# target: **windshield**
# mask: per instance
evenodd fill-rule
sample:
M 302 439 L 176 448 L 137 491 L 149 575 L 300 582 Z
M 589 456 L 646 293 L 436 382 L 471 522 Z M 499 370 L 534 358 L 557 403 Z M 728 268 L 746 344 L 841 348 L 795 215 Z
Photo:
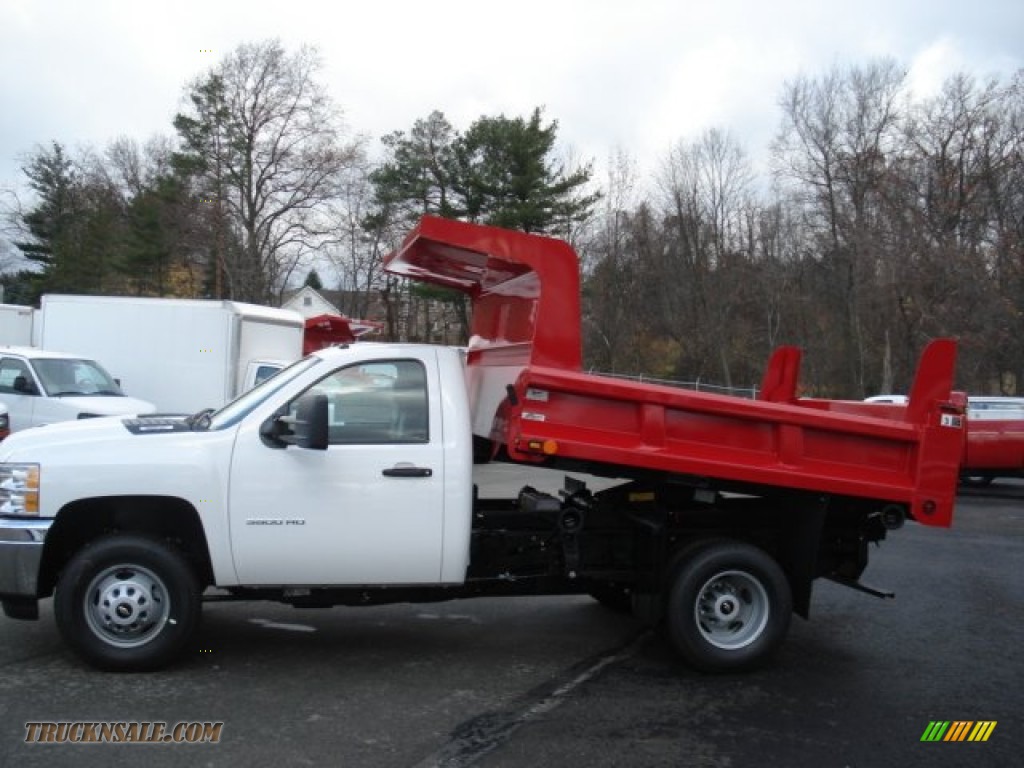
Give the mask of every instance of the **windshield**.
M 123 394 L 118 385 L 108 373 L 95 361 L 86 359 L 40 358 L 31 362 L 47 394 L 52 397 L 68 395 L 104 395 L 119 396 Z
M 315 356 L 309 356 L 295 363 L 269 378 L 211 415 L 208 428 L 214 430 L 223 428 L 233 425 L 272 395 L 310 368 L 317 364 L 318 360 Z

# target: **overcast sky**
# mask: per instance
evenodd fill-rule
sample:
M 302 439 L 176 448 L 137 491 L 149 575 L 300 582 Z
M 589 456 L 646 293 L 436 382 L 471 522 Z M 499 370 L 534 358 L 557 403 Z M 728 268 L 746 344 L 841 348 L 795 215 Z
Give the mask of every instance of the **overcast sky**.
M 440 109 L 459 130 L 481 115 L 526 115 L 537 105 L 558 122 L 561 144 L 602 165 L 612 148 L 623 147 L 649 172 L 673 143 L 715 127 L 731 130 L 754 156 L 762 155 L 779 124 L 777 102 L 783 83 L 799 74 L 821 75 L 834 65 L 862 64 L 886 55 L 911 68 L 911 83 L 922 93 L 932 92 L 953 71 L 1006 76 L 1024 65 L 1024 2 L 1020 0 L 773 0 L 555 0 L 372 0 L 323 2 L 301 0 L 0 0 L 0 188 L 22 183 L 20 160 L 37 144 L 57 140 L 72 148 L 87 144 L 100 147 L 121 135 L 143 140 L 156 133 L 173 134 L 171 119 L 180 108 L 184 86 L 240 43 L 279 37 L 290 51 L 306 42 L 319 48 L 324 64 L 321 80 L 345 114 L 350 130 L 377 138 Z

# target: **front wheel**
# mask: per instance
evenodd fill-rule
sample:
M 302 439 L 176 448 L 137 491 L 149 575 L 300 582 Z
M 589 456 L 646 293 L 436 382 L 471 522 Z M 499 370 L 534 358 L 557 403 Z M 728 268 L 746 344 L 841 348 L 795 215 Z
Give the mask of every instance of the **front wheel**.
M 671 643 L 689 664 L 703 671 L 717 672 L 752 668 L 762 663 L 776 651 L 788 631 L 792 610 L 792 596 L 788 581 L 778 564 L 764 551 L 745 543 L 730 541 L 711 541 L 686 551 L 676 565 L 671 578 L 666 616 Z
M 160 542 L 141 536 L 117 534 L 92 541 L 70 559 L 58 582 L 54 605 L 57 626 L 65 641 L 82 659 L 99 668 L 114 671 L 149 671 L 168 665 L 184 651 L 198 627 L 201 609 L 200 588 L 193 569 L 179 552 Z

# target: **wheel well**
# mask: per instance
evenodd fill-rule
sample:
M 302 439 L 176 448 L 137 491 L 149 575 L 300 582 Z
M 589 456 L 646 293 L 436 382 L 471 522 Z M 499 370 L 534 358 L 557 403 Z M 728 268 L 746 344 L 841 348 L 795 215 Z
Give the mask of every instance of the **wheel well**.
M 676 529 L 677 543 L 667 554 L 665 577 L 689 547 L 709 539 L 722 538 L 748 543 L 762 550 L 778 563 L 790 584 L 795 614 L 808 619 L 814 579 L 837 571 L 842 564 L 856 571 L 848 575 L 855 580 L 866 565 L 866 549 L 851 551 L 851 542 L 864 544 L 865 536 L 874 541 L 867 522 L 873 509 L 872 503 L 848 498 L 793 494 L 775 499 L 742 501 L 730 507 L 723 517 L 718 511 L 698 521 L 698 525 Z
M 793 598 L 795 612 L 806 619 L 809 614 L 811 593 L 818 548 L 816 536 L 820 532 L 813 517 L 794 513 L 789 521 L 776 521 L 773 525 L 756 528 L 752 526 L 729 527 L 715 527 L 704 530 L 691 528 L 681 533 L 675 544 L 666 554 L 665 565 L 661 578 L 662 583 L 671 578 L 672 573 L 694 552 L 709 544 L 731 542 L 748 544 L 762 551 L 778 563 L 789 583 Z
M 61 571 L 69 559 L 88 542 L 100 536 L 118 532 L 144 534 L 159 540 L 170 542 L 184 553 L 192 563 L 202 588 L 212 583 L 213 577 L 208 545 L 198 512 L 190 503 L 180 498 L 147 496 L 95 497 L 72 502 L 61 509 L 47 534 L 45 548 L 40 569 L 39 596 L 49 596 L 53 591 Z

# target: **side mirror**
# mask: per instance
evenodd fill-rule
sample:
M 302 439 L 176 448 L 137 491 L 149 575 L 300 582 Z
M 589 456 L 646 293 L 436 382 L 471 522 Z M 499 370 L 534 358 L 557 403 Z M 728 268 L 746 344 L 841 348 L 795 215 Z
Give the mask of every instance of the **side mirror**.
M 303 448 L 315 450 L 326 450 L 329 444 L 328 421 L 329 417 L 328 400 L 326 395 L 321 394 L 301 399 L 298 404 L 296 421 L 293 426 L 295 438 L 295 444 Z
M 33 396 L 37 395 L 38 393 L 34 384 L 27 377 L 20 375 L 15 377 L 13 384 L 13 390 L 18 394 Z
M 301 398 L 296 404 L 295 417 L 289 416 L 286 409 L 274 415 L 264 422 L 260 430 L 260 436 L 269 447 L 284 448 L 291 445 L 314 450 L 325 450 L 329 443 L 329 413 L 327 395 L 314 395 Z

